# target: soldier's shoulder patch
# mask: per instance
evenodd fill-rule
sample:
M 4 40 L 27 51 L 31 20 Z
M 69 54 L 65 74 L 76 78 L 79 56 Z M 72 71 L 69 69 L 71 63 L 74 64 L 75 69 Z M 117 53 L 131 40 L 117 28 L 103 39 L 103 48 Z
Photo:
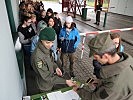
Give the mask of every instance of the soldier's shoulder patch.
M 42 60 L 41 60 L 37 62 L 37 66 L 38 68 L 42 68 L 43 64 Z

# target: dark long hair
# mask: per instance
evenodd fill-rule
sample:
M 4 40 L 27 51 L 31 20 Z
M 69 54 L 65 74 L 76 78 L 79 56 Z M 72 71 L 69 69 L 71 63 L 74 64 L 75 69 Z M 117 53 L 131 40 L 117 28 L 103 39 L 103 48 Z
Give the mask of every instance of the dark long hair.
M 76 29 L 76 23 L 72 22 L 71 25 L 70 29 L 73 29 L 75 27 Z M 67 28 L 66 23 L 65 21 L 64 26 L 66 28 Z
M 119 38 L 119 44 L 117 48 L 116 47 L 117 51 L 120 51 L 121 39 L 120 35 L 117 33 L 111 33 L 110 35 L 112 40 L 116 38 Z

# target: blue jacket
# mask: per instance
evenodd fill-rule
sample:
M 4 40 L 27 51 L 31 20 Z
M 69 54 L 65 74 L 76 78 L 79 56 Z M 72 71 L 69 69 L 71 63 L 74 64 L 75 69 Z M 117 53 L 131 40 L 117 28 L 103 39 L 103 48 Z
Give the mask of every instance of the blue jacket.
M 37 45 L 39 38 L 39 36 L 37 35 L 35 35 L 32 40 L 31 43 L 31 48 L 30 52 L 32 53 L 35 49 Z
M 61 51 L 64 53 L 71 53 L 75 52 L 76 48 L 77 48 L 79 43 L 80 43 L 80 36 L 78 30 L 75 28 L 72 29 L 69 33 L 70 34 L 67 34 L 65 26 L 64 28 L 62 28 L 59 35 L 59 39 L 61 40 Z
M 122 45 L 120 45 L 120 51 L 118 52 L 124 52 L 124 46 Z

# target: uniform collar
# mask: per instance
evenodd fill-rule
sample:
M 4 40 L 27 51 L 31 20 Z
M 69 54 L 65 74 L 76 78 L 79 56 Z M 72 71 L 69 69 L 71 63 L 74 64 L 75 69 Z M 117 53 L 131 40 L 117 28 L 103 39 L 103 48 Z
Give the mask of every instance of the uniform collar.
M 132 67 L 131 66 L 133 67 L 133 60 L 131 56 L 125 53 L 118 53 L 118 55 L 119 55 L 124 58 L 121 58 L 125 60 L 121 61 L 121 60 L 111 65 L 108 65 L 102 66 L 100 72 L 100 76 L 103 78 L 108 78 L 113 76 L 116 75 L 120 74 L 121 71 L 128 67 Z
M 41 41 L 39 41 L 38 44 L 38 46 L 43 53 L 46 54 L 50 54 L 50 50 L 48 49 L 44 46 L 43 45 Z

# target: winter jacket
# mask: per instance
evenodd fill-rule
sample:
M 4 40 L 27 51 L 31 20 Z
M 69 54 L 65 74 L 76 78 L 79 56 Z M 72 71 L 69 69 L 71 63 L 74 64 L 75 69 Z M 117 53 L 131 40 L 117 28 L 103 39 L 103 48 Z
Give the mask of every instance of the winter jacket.
M 123 60 L 119 60 L 119 61 L 113 64 L 109 65 L 110 64 L 101 67 L 100 72 L 100 76 L 101 78 L 99 83 L 95 91 L 92 92 L 90 98 L 84 99 L 87 100 L 133 100 L 133 58 L 129 55 L 125 53 L 118 53 L 119 55 Z
M 44 92 L 49 91 L 51 91 L 55 84 L 66 84 L 66 80 L 61 77 L 58 76 L 54 74 L 55 70 L 56 70 L 57 66 L 54 62 L 53 57 L 52 58 L 50 50 L 45 48 L 41 42 L 39 41 L 37 46 L 35 50 L 32 54 L 31 60 L 32 66 L 34 70 L 36 73 L 36 82 L 38 87 L 40 91 Z
M 61 40 L 61 51 L 64 53 L 71 53 L 75 52 L 76 48 L 77 48 L 79 43 L 80 43 L 80 36 L 78 31 L 77 28 L 74 28 L 68 33 L 65 27 L 63 28 L 62 28 L 59 35 L 59 39 Z
M 94 76 L 95 74 L 97 78 L 100 78 L 100 73 L 99 73 L 102 66 L 97 60 L 93 60 L 94 72 Z M 124 52 L 124 46 L 122 45 L 120 45 L 120 49 L 119 52 Z

